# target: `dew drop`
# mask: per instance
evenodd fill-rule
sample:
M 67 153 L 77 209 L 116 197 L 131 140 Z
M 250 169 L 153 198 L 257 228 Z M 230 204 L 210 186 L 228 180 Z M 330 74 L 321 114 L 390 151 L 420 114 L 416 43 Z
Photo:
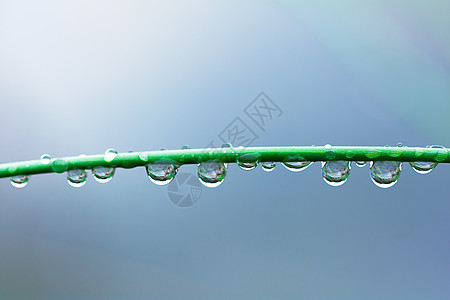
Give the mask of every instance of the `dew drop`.
M 118 153 L 115 149 L 110 148 L 105 151 L 104 158 L 105 162 L 109 162 L 113 161 L 116 157 Z
M 178 170 L 178 169 L 174 164 L 164 163 L 153 163 L 155 164 L 150 164 L 146 165 L 146 171 L 149 178 L 152 182 L 158 185 L 165 185 L 171 182 L 175 176 Z
M 325 162 L 322 162 L 322 176 L 325 182 L 332 186 L 339 186 L 343 184 L 347 181 L 349 175 L 350 169 L 350 162 L 346 161 L 329 161 Z
M 362 168 L 362 167 L 366 166 L 367 162 L 365 161 L 355 161 L 355 163 L 357 166 Z
M 149 158 L 147 153 L 145 152 L 141 152 L 139 155 L 139 159 L 145 162 L 149 161 Z
M 40 158 L 40 160 L 42 164 L 46 164 L 46 165 L 50 163 L 51 161 L 51 156 L 48 154 L 43 154 Z
M 410 162 L 410 164 L 414 171 L 415 171 L 420 174 L 427 174 L 431 172 L 438 164 L 439 163 L 431 162 Z
M 102 166 L 99 166 L 92 169 L 92 172 L 95 180 L 100 183 L 106 183 L 110 181 L 114 175 L 115 169 L 116 168 L 110 168 Z
M 354 157 L 355 155 L 355 154 L 352 150 L 348 150 L 347 152 L 346 150 L 345 156 L 350 159 Z
M 414 171 L 415 171 L 420 174 L 427 174 L 431 172 L 438 164 L 437 162 L 410 162 L 410 164 Z M 431 146 L 429 145 L 425 148 L 442 149 L 443 151 L 440 155 L 440 153 L 437 154 L 436 159 L 438 161 L 437 156 L 441 155 L 441 158 L 445 159 L 447 155 L 447 151 L 445 147 L 438 145 L 433 145 Z M 416 157 L 422 155 L 424 151 L 422 150 L 420 151 L 416 150 Z
M 230 143 L 224 143 L 223 145 L 222 143 L 222 148 L 233 148 L 232 144 Z
M 76 169 L 72 169 L 67 172 L 67 180 L 69 184 L 70 185 L 74 187 L 80 187 L 84 185 L 85 185 L 87 177 L 87 172 L 84 170 Z
M 237 160 L 237 165 L 242 169 L 248 171 L 252 170 L 256 168 L 259 162 L 260 154 L 258 153 L 245 153 L 247 154 L 240 155 Z
M 448 154 L 448 152 L 446 148 L 442 146 L 438 145 L 433 145 L 428 148 L 435 148 L 439 149 L 437 155 L 436 153 L 435 159 L 437 162 L 441 162 L 445 160 L 447 158 Z
M 189 150 L 192 148 L 188 145 L 183 145 L 181 149 L 184 150 Z
M 53 161 L 52 166 L 52 170 L 56 173 L 62 173 L 66 171 L 67 171 L 68 167 L 68 163 L 66 160 L 62 159 L 57 159 Z
M 294 172 L 298 172 L 303 170 L 305 169 L 313 163 L 310 161 L 286 161 L 282 163 L 287 169 Z
M 377 149 L 373 148 L 371 148 L 367 150 L 365 154 L 366 156 L 367 157 L 371 159 L 375 158 L 379 156 L 380 156 L 381 152 Z
M 21 188 L 25 187 L 28 183 L 28 176 L 24 175 L 19 175 L 17 176 L 13 176 L 10 181 L 12 186 L 16 187 L 17 188 Z
M 370 163 L 370 172 L 371 178 L 375 185 L 382 188 L 388 188 L 392 186 L 397 182 L 401 172 L 401 162 L 391 161 L 375 161 Z
M 226 174 L 226 165 L 221 162 L 209 161 L 211 162 L 203 162 L 198 165 L 198 175 L 200 182 L 204 185 L 208 187 L 216 187 L 220 185 L 224 181 Z
M 323 147 L 329 149 L 333 147 L 329 144 L 327 144 Z
M 263 170 L 267 172 L 269 172 L 273 171 L 276 166 L 275 162 L 262 162 L 261 165 Z

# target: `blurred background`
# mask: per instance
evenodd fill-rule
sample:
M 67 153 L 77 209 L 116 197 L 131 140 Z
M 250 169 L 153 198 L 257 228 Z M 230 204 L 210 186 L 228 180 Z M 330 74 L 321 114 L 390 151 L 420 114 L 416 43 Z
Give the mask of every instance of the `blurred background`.
M 1 1 L 0 11 L 0 163 L 36 159 L 46 152 L 55 157 L 101 153 L 111 146 L 120 152 L 179 148 L 186 143 L 193 148 L 205 147 L 238 116 L 257 136 L 252 146 L 331 145 L 392 145 L 423 146 L 434 143 L 450 147 L 450 1 L 38 1 Z M 301 173 L 290 172 L 279 164 L 270 174 L 260 168 L 246 172 L 230 164 L 225 182 L 217 188 L 203 188 L 200 200 L 189 208 L 179 208 L 168 199 L 167 188 L 150 183 L 143 168 L 118 171 L 110 183 L 98 184 L 89 173 L 88 182 L 82 189 L 68 186 L 64 173 L 32 176 L 26 189 L 14 189 L 6 178 L 0 180 L 0 299 L 450 299 L 450 167 L 442 164 L 428 175 L 418 175 L 405 163 L 398 183 L 390 189 L 380 189 L 371 182 L 368 168 L 352 168 L 348 182 L 340 187 L 331 187 L 322 180 L 318 162 Z M 284 112 L 261 129 L 243 110 L 263 91 Z M 180 171 L 196 174 L 195 166 L 183 166 Z

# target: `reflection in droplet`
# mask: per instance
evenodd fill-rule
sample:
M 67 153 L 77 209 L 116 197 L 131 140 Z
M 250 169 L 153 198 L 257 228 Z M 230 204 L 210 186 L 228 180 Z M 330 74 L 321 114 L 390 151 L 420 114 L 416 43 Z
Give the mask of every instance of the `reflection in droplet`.
M 12 186 L 16 187 L 17 188 L 21 188 L 25 187 L 28 183 L 28 176 L 24 175 L 19 175 L 17 176 L 13 176 L 10 181 Z
M 100 166 L 93 168 L 92 172 L 95 180 L 100 183 L 106 183 L 110 181 L 114 175 L 115 169 L 116 168 L 102 167 L 104 166 Z
M 347 181 L 349 175 L 350 167 L 350 162 L 346 161 L 327 161 L 322 163 L 322 176 L 325 182 L 332 186 L 339 186 L 343 184 Z
M 220 185 L 224 181 L 226 174 L 226 167 L 224 163 L 220 162 L 212 161 L 207 162 L 203 162 L 198 165 L 198 175 L 200 182 L 204 185 L 208 187 L 216 187 Z
M 375 185 L 382 188 L 388 188 L 392 186 L 397 182 L 401 172 L 401 162 L 391 161 L 375 161 L 370 163 L 370 172 L 371 178 Z
M 175 176 L 178 170 L 178 169 L 174 164 L 164 163 L 156 163 L 152 164 L 148 164 L 146 167 L 147 174 L 150 180 L 154 183 L 158 185 L 165 185 L 171 182 Z
M 83 186 L 86 182 L 87 174 L 85 170 L 76 169 L 72 169 L 67 172 L 67 180 L 69 184 L 70 185 L 74 187 L 79 187 Z
M 116 157 L 118 153 L 115 149 L 110 148 L 105 151 L 104 158 L 105 162 L 109 162 L 113 161 Z
M 355 163 L 358 167 L 362 167 L 366 166 L 367 162 L 365 161 L 355 161 Z
M 267 172 L 269 172 L 273 171 L 276 166 L 275 162 L 262 162 L 261 165 L 263 170 Z
M 51 158 L 50 155 L 46 154 L 43 154 L 40 158 L 41 163 L 44 164 L 49 164 L 51 162 Z
M 310 161 L 286 161 L 282 163 L 287 169 L 294 172 L 298 172 L 303 170 L 305 169 L 313 163 Z

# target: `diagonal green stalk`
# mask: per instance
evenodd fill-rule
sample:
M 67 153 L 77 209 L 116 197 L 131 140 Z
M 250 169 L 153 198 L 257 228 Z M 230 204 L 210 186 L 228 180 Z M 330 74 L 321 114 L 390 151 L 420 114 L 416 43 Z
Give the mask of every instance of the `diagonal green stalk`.
M 175 150 L 137 152 L 127 153 L 119 153 L 110 161 L 105 160 L 105 155 L 95 155 L 70 157 L 51 159 L 48 163 L 38 160 L 0 164 L 0 178 L 16 176 L 49 173 L 62 173 L 72 169 L 90 169 L 100 166 L 120 168 L 132 168 L 146 165 L 152 163 L 172 163 L 177 165 L 190 164 L 196 164 L 207 161 L 219 161 L 227 163 L 233 163 L 237 161 L 279 162 L 292 161 L 328 161 L 333 160 L 356 161 L 391 161 L 412 162 L 416 161 L 446 163 L 450 163 L 450 156 L 447 148 L 396 147 L 355 147 L 341 146 L 337 147 L 325 146 L 313 146 L 309 147 L 249 147 Z

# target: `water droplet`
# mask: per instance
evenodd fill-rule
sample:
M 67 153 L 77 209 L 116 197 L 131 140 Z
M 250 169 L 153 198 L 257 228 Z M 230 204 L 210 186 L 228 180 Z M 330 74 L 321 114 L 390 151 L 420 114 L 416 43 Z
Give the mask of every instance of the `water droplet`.
M 57 159 L 53 161 L 52 166 L 52 170 L 56 173 L 62 173 L 66 171 L 67 171 L 68 167 L 68 163 L 66 160 L 62 159 Z
M 269 172 L 273 171 L 276 166 L 277 165 L 273 162 L 262 162 L 261 165 L 262 165 L 262 169 L 267 172 Z
M 116 157 L 118 153 L 115 149 L 110 148 L 105 151 L 104 158 L 105 162 L 109 162 L 113 161 Z
M 72 169 L 67 172 L 67 180 L 69 184 L 70 185 L 74 187 L 80 187 L 84 185 L 85 185 L 87 177 L 87 172 L 84 170 L 76 169 Z
M 435 148 L 439 149 L 437 155 L 436 153 L 435 159 L 437 162 L 441 162 L 445 160 L 447 158 L 448 154 L 448 152 L 446 148 L 440 145 L 433 145 L 428 148 Z
M 221 147 L 224 148 L 233 148 L 232 144 L 230 143 L 224 143 L 224 145 L 223 143 Z
M 183 145 L 181 149 L 184 150 L 189 150 L 192 148 L 188 145 Z
M 431 172 L 438 164 L 439 163 L 433 162 L 410 162 L 411 167 L 418 173 L 421 174 L 427 174 Z M 445 154 L 446 152 L 446 148 L 442 146 L 438 145 L 433 145 L 431 146 L 429 145 L 425 148 L 445 149 Z M 416 157 L 418 157 L 424 153 L 424 150 L 419 149 L 421 150 L 416 150 Z M 443 153 L 442 156 L 444 155 Z
M 112 178 L 114 174 L 115 170 L 115 168 L 111 168 L 100 166 L 93 168 L 92 172 L 95 180 L 98 182 L 102 183 L 106 183 L 110 181 Z
M 350 159 L 354 157 L 355 155 L 355 154 L 352 150 L 348 150 L 347 152 L 346 150 L 345 156 Z
M 247 171 L 255 169 L 257 166 L 259 161 L 258 160 L 260 156 L 260 154 L 258 153 L 246 153 L 248 154 L 244 154 L 238 157 L 237 162 L 238 166 L 242 169 Z
M 40 158 L 41 163 L 44 164 L 49 164 L 51 162 L 51 158 L 49 154 L 43 154 Z
M 226 174 L 226 167 L 224 163 L 220 162 L 211 161 L 209 162 L 203 162 L 198 165 L 198 175 L 200 182 L 204 185 L 208 187 L 216 187 L 220 185 L 224 181 Z
M 146 170 L 149 178 L 152 182 L 158 185 L 165 185 L 171 182 L 175 176 L 178 170 L 178 169 L 174 164 L 164 163 L 156 163 L 152 164 L 149 164 L 146 166 Z
M 329 149 L 333 147 L 329 144 L 327 144 L 323 147 Z
M 414 171 L 415 171 L 420 174 L 427 174 L 431 172 L 438 164 L 439 163 L 431 162 L 410 162 L 410 164 Z
M 379 156 L 380 156 L 381 152 L 378 150 L 374 148 L 370 148 L 372 149 L 368 149 L 365 154 L 366 156 L 367 157 L 371 159 L 375 158 Z
M 388 188 L 392 186 L 397 182 L 401 172 L 401 162 L 391 161 L 375 161 L 370 163 L 370 172 L 371 178 L 375 185 L 382 188 Z
M 298 172 L 303 170 L 305 169 L 313 163 L 310 161 L 286 161 L 282 163 L 287 169 L 294 172 Z
M 325 182 L 332 186 L 339 186 L 343 184 L 347 181 L 349 175 L 350 169 L 350 162 L 346 161 L 327 161 L 322 163 L 322 176 Z
M 142 152 L 139 154 L 139 158 L 143 161 L 145 162 L 149 161 L 149 158 L 147 153 L 146 152 Z
M 8 167 L 7 169 L 9 173 L 13 173 L 17 171 L 17 167 L 14 163 L 14 165 Z
M 397 142 L 397 147 L 404 147 L 403 143 L 399 142 L 398 144 Z
M 355 164 L 359 167 L 363 167 L 368 163 L 365 161 L 356 161 Z
M 20 175 L 18 176 L 13 176 L 10 181 L 12 186 L 16 187 L 17 188 L 22 188 L 26 186 L 28 182 L 28 177 L 25 175 Z

